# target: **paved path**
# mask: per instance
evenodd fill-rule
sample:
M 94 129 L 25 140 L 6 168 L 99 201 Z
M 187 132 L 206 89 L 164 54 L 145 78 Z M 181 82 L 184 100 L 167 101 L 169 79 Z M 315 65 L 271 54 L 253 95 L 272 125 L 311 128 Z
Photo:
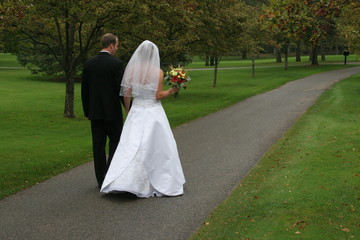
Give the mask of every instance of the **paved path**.
M 185 240 L 198 228 L 217 205 L 226 198 L 273 143 L 278 140 L 305 110 L 313 104 L 317 97 L 334 83 L 360 71 L 360 66 L 315 75 L 291 82 L 275 90 L 253 97 L 220 111 L 174 129 L 174 133 L 178 146 L 187 182 L 185 192 L 182 197 L 138 199 L 128 194 L 112 195 L 101 195 L 96 187 L 92 163 L 88 163 L 0 201 L 0 239 L 105 239 L 136 240 Z

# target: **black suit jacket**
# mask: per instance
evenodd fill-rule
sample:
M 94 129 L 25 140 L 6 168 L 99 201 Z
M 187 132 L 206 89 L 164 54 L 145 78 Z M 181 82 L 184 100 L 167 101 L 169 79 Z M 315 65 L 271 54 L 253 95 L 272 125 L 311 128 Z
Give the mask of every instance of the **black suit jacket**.
M 121 105 L 122 97 L 119 96 L 121 83 L 124 71 L 124 67 L 121 61 L 118 59 L 105 52 L 100 52 L 97 56 L 85 62 L 83 72 L 81 89 L 84 114 L 89 120 L 118 120 L 122 119 L 122 114 Z

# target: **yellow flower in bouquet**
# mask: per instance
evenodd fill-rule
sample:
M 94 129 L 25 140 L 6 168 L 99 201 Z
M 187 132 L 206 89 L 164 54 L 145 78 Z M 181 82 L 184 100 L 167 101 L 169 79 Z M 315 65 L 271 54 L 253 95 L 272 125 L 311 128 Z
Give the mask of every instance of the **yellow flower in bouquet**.
M 190 77 L 184 69 L 180 67 L 177 68 L 172 68 L 170 71 L 166 72 L 164 79 L 167 83 L 169 85 L 180 87 L 182 87 L 186 90 L 187 84 L 191 79 Z
M 164 79 L 168 85 L 175 86 L 176 86 L 179 88 L 183 87 L 185 90 L 187 87 L 187 82 L 188 84 L 191 79 L 188 75 L 187 73 L 182 67 L 174 68 L 171 67 L 171 70 L 167 72 L 164 78 Z M 178 93 L 178 92 L 174 94 L 174 97 L 177 97 Z

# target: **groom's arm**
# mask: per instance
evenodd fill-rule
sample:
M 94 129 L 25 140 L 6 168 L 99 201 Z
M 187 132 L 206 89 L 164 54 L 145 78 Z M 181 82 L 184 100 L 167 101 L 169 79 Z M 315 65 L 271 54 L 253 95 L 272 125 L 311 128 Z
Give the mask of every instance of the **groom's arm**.
M 89 118 L 89 94 L 88 77 L 86 71 L 86 69 L 84 68 L 82 77 L 81 90 L 81 94 L 83 110 L 85 117 Z
M 120 61 L 119 61 L 117 69 L 118 69 L 117 76 L 117 86 L 119 87 L 118 91 L 120 95 L 120 90 L 123 76 L 124 74 L 125 68 L 124 64 Z M 125 109 L 126 107 L 126 105 L 125 100 L 123 96 L 120 96 L 120 100 L 122 105 L 123 105 Z M 130 108 L 131 106 L 131 101 L 130 103 Z

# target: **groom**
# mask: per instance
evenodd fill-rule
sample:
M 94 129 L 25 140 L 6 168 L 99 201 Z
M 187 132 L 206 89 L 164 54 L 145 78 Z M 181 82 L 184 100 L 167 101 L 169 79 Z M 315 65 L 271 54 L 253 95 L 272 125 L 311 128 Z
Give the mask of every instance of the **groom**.
M 114 56 L 118 48 L 118 37 L 109 32 L 101 37 L 101 45 L 102 49 L 98 55 L 91 59 L 85 62 L 83 72 L 81 90 L 84 114 L 91 122 L 93 153 L 95 172 L 99 188 L 101 188 L 104 178 L 120 139 L 123 123 L 121 104 L 122 100 L 119 95 L 121 82 L 124 71 L 124 67 L 121 61 Z M 106 159 L 106 146 L 107 138 L 109 138 L 109 150 L 108 159 Z

